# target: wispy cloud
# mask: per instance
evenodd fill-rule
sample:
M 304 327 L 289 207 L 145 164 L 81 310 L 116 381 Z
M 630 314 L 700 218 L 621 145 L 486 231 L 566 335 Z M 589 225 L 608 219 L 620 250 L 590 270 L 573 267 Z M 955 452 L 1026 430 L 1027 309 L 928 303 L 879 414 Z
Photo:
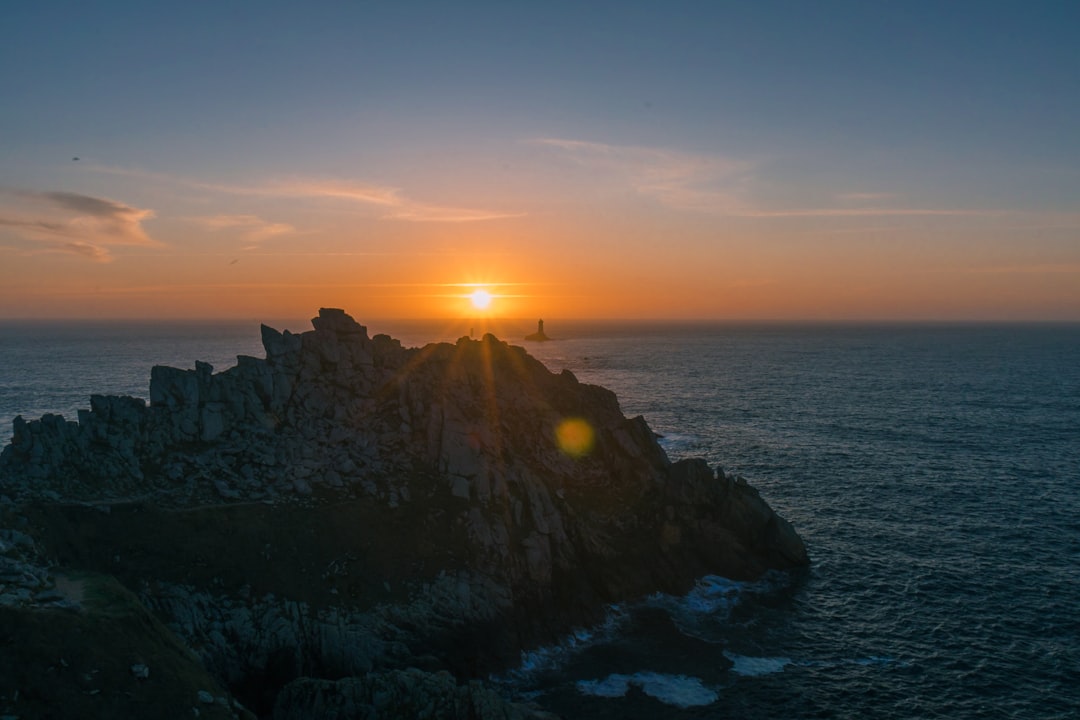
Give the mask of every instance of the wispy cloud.
M 1025 275 L 1036 274 L 1080 274 L 1080 263 L 1045 263 L 1038 264 L 972 267 L 967 268 L 961 271 L 968 274 L 987 274 L 992 275 L 1021 274 Z
M 112 260 L 106 248 L 89 243 L 80 241 L 73 241 L 60 245 L 53 249 L 45 252 L 51 252 L 70 253 L 82 256 L 96 262 L 108 262 Z
M 946 217 L 988 218 L 1016 214 L 1007 210 L 950 208 L 902 207 L 900 194 L 888 192 L 841 192 L 833 195 L 834 204 L 822 207 L 770 207 L 753 196 L 751 189 L 760 180 L 761 164 L 717 155 L 687 153 L 663 148 L 612 145 L 603 143 L 555 138 L 538 138 L 528 142 L 556 150 L 574 162 L 608 175 L 609 179 L 672 208 L 703 212 L 735 218 L 759 219 L 808 218 L 867 218 Z
M 988 217 L 1005 215 L 1009 213 L 1003 210 L 961 209 L 907 208 L 868 207 L 864 208 L 805 208 L 770 210 L 747 210 L 731 213 L 741 217 L 764 218 L 811 217 L 835 218 L 850 217 L 882 217 L 927 216 Z
M 877 203 L 894 200 L 898 197 L 895 193 L 883 192 L 847 192 L 835 194 L 835 198 L 838 202 L 847 203 L 859 203 L 870 202 Z
M 399 188 L 340 180 L 300 178 L 284 181 L 277 181 L 260 186 L 240 187 L 215 186 L 227 192 L 280 197 L 299 197 L 341 199 L 366 204 L 393 207 L 398 207 L 408 202 L 402 195 Z
M 659 148 L 614 145 L 596 142 L 551 138 L 540 138 L 529 141 L 535 144 L 556 149 L 576 163 L 597 169 L 612 176 L 616 181 L 624 183 L 638 193 L 652 197 L 664 204 L 675 208 L 722 212 L 738 211 L 747 208 L 743 184 L 755 166 L 750 162 L 713 155 L 693 154 Z
M 525 213 L 511 213 L 472 208 L 447 207 L 417 201 L 404 196 L 399 188 L 336 180 L 314 179 L 294 179 L 287 181 L 280 181 L 254 188 L 244 188 L 240 191 L 246 194 L 258 194 L 284 197 L 337 199 L 378 206 L 385 208 L 382 218 L 417 222 L 473 222 L 518 217 Z
M 524 217 L 526 213 L 506 213 L 473 209 L 446 207 L 409 203 L 405 203 L 383 217 L 384 218 L 416 222 L 435 222 L 458 223 L 473 222 Z
M 52 230 L 78 238 L 93 237 L 106 244 L 141 245 L 155 245 L 159 244 L 148 236 L 142 226 L 142 222 L 155 216 L 152 210 L 133 207 L 117 201 L 68 192 L 55 191 L 40 193 L 23 193 L 25 197 L 39 199 L 70 216 Z
M 107 262 L 112 259 L 107 247 L 120 245 L 137 246 L 158 246 L 162 245 L 148 235 L 141 224 L 155 215 L 152 210 L 139 208 L 109 199 L 62 191 L 39 192 L 23 190 L 3 190 L 0 194 L 18 202 L 16 208 L 10 203 L 0 203 L 0 226 L 12 228 L 18 236 L 44 246 L 38 252 L 75 254 L 97 262 Z
M 296 232 L 296 228 L 292 225 L 267 221 L 255 215 L 216 215 L 204 217 L 193 218 L 194 221 L 210 230 L 220 230 L 235 229 L 241 232 L 243 238 L 254 246 L 276 236 Z
M 293 199 L 323 199 L 343 201 L 381 208 L 381 219 L 423 222 L 471 222 L 520 217 L 525 214 L 476 208 L 451 208 L 409 198 L 400 188 L 351 180 L 301 177 L 278 179 L 256 184 L 233 184 L 211 183 L 157 173 L 105 166 L 89 165 L 92 171 L 179 185 L 210 192 L 242 196 Z

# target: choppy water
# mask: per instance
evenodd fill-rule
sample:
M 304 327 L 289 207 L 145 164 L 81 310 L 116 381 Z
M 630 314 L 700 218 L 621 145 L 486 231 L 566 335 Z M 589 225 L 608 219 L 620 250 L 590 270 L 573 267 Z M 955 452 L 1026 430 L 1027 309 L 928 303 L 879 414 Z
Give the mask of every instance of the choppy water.
M 780 575 L 745 585 L 710 576 L 685 598 L 658 596 L 613 609 L 609 623 L 527 657 L 521 670 L 505 678 L 510 688 L 572 718 L 1075 718 L 1080 710 L 1080 326 L 610 326 L 548 323 L 548 333 L 558 341 L 528 348 L 556 371 L 569 367 L 580 379 L 615 389 L 627 415 L 644 414 L 673 457 L 699 456 L 749 478 L 806 539 L 814 566 L 796 577 Z M 189 368 L 197 358 L 224 368 L 236 353 L 260 355 L 257 325 L 162 327 L 85 332 L 60 326 L 28 328 L 0 324 L 0 418 L 85 408 L 90 391 L 146 394 L 150 364 L 161 362 Z M 415 325 L 404 329 L 376 328 L 415 344 L 427 339 Z M 441 328 L 429 339 L 450 339 Z
M 549 344 L 538 352 L 552 368 L 569 367 L 582 379 L 614 388 L 628 414 L 644 414 L 674 457 L 699 455 L 748 477 L 803 535 L 815 563 L 804 577 L 741 588 L 711 582 L 686 599 L 655 599 L 675 629 L 638 607 L 610 643 L 597 643 L 554 672 L 535 673 L 525 684 L 548 695 L 570 717 L 814 718 L 819 717 L 1080 718 L 1080 327 L 714 327 L 635 329 Z M 601 660 L 641 623 L 669 640 L 631 667 L 606 668 Z M 651 673 L 646 681 L 624 683 L 619 675 Z M 733 670 L 715 673 L 722 656 L 735 662 Z M 704 641 L 687 647 L 686 637 Z

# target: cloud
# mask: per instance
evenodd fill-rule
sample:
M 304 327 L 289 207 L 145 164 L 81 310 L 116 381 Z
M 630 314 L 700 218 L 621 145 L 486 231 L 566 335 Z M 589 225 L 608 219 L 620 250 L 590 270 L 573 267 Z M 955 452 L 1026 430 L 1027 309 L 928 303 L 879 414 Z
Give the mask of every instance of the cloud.
M 258 187 L 236 189 L 242 194 L 257 194 L 290 197 L 304 197 L 341 199 L 368 204 L 396 207 L 409 202 L 402 197 L 398 188 L 381 186 L 347 181 L 318 179 L 295 179 L 288 181 L 281 181 Z
M 46 252 L 71 253 L 85 257 L 96 262 L 111 262 L 112 259 L 108 251 L 104 248 L 90 243 L 78 241 L 66 243 Z
M 610 175 L 617 182 L 626 184 L 637 193 L 651 197 L 672 208 L 719 212 L 739 211 L 747 207 L 744 186 L 755 166 L 750 162 L 712 155 L 686 153 L 659 148 L 611 145 L 603 143 L 553 138 L 538 138 L 531 143 L 556 149 L 579 164 Z
M 67 192 L 45 192 L 36 195 L 60 209 L 75 214 L 67 222 L 66 231 L 78 237 L 100 237 L 113 244 L 138 245 L 158 245 L 145 233 L 141 222 L 154 216 L 154 211 L 147 209 L 140 209 L 111 200 Z
M 373 185 L 346 181 L 318 179 L 296 179 L 291 181 L 273 183 L 256 189 L 248 188 L 244 190 L 276 196 L 338 199 L 384 207 L 383 219 L 423 222 L 474 222 L 517 217 L 522 217 L 524 213 L 510 213 L 480 209 L 447 207 L 417 201 L 404 196 L 398 188 Z
M 845 193 L 839 193 L 835 195 L 835 199 L 840 202 L 851 203 L 874 202 L 880 202 L 892 200 L 897 197 L 895 193 L 881 192 L 849 192 Z
M 714 155 L 685 153 L 661 148 L 611 145 L 603 143 L 553 138 L 539 138 L 528 142 L 557 150 L 577 163 L 608 175 L 614 181 L 650 197 L 671 208 L 709 213 L 734 218 L 761 219 L 804 218 L 975 217 L 987 218 L 1015 214 L 1009 211 L 956 208 L 911 208 L 888 206 L 901 197 L 894 193 L 876 192 L 849 192 L 834 195 L 834 199 L 845 207 L 770 208 L 754 200 L 749 189 L 759 165 L 751 162 Z
M 50 233 L 63 234 L 67 228 L 66 224 L 39 220 L 25 220 L 9 217 L 0 216 L 0 226 L 5 226 L 23 229 L 29 232 L 45 232 Z
M 148 235 L 141 224 L 155 215 L 152 210 L 139 208 L 109 199 L 62 191 L 39 192 L 22 190 L 7 190 L 0 193 L 19 200 L 17 208 L 0 204 L 0 226 L 12 228 L 19 237 L 48 246 L 44 251 L 75 254 L 99 262 L 108 262 L 111 258 L 107 246 L 158 246 L 162 245 Z
M 525 213 L 510 213 L 483 209 L 446 207 L 418 201 L 404 196 L 398 188 L 336 180 L 314 179 L 299 179 L 286 182 L 279 182 L 256 188 L 244 188 L 243 192 L 281 197 L 336 199 L 385 208 L 380 219 L 420 222 L 475 222 L 520 217 Z
M 1041 264 L 998 266 L 969 267 L 961 271 L 969 274 L 1080 274 L 1080 263 L 1045 263 Z
M 928 216 L 992 217 L 1008 214 L 1005 210 L 911 208 L 910 208 L 868 207 L 870 208 L 805 208 L 770 210 L 748 210 L 730 214 L 742 217 L 757 218 L 820 217 L 881 217 Z
M 210 230 L 239 229 L 242 233 L 244 238 L 250 243 L 257 244 L 278 235 L 296 232 L 296 227 L 285 223 L 278 223 L 266 221 L 254 215 L 217 215 L 193 219 L 197 222 Z
M 381 219 L 423 222 L 473 222 L 524 216 L 524 214 L 473 208 L 450 208 L 420 201 L 406 196 L 400 188 L 351 180 L 324 178 L 296 177 L 270 181 L 259 184 L 228 184 L 210 183 L 156 173 L 105 166 L 89 165 L 88 169 L 92 171 L 173 184 L 211 192 L 243 196 L 294 199 L 320 199 L 337 200 L 384 208 Z
M 526 213 L 505 213 L 461 208 L 443 207 L 411 203 L 405 203 L 382 217 L 384 218 L 417 222 L 443 222 L 454 223 L 473 222 L 521 217 Z

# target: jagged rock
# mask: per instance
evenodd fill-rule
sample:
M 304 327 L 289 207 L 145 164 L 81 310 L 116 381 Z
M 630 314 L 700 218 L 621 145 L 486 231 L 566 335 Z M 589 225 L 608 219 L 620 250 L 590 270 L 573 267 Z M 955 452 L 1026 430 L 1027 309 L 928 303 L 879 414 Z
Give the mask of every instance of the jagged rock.
M 414 349 L 368 331 L 340 309 L 322 309 L 309 332 L 297 334 L 261 326 L 265 358 L 240 357 L 235 367 L 220 373 L 198 361 L 194 370 L 153 367 L 149 401 L 97 395 L 75 423 L 56 416 L 14 421 L 12 442 L 0 452 L 0 493 L 18 503 L 45 508 L 38 524 L 54 555 L 120 575 L 193 648 L 214 676 L 269 713 L 276 690 L 292 681 L 276 702 L 280 718 L 316 710 L 385 713 L 379 699 L 414 690 L 429 700 L 415 711 L 473 712 L 475 717 L 518 717 L 488 713 L 469 680 L 515 661 L 523 650 L 600 619 L 606 604 L 658 592 L 682 593 L 707 572 L 742 578 L 807 564 L 806 550 L 796 532 L 744 481 L 713 471 L 703 460 L 670 461 L 643 417 L 625 418 L 613 392 L 578 381 L 571 372 L 553 373 L 523 350 L 489 335 Z M 30 536 L 0 532 L 0 570 L 18 580 L 0 596 L 0 604 L 22 607 L 50 586 Z M 422 656 L 425 669 L 446 669 L 454 675 L 389 673 Z M 366 673 L 367 679 L 344 681 L 296 680 L 308 674 L 336 678 Z M 347 572 L 328 572 L 342 554 L 354 558 Z M 112 505 L 112 514 L 96 513 L 79 504 Z

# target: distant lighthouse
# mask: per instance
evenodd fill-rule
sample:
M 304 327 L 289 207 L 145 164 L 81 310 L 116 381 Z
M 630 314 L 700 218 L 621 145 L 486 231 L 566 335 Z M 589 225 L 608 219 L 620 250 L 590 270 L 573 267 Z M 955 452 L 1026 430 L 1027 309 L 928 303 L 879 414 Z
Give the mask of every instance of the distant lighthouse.
M 548 341 L 552 339 L 546 335 L 544 331 L 544 323 L 543 319 L 539 319 L 537 332 L 526 336 L 524 340 L 531 341 Z

